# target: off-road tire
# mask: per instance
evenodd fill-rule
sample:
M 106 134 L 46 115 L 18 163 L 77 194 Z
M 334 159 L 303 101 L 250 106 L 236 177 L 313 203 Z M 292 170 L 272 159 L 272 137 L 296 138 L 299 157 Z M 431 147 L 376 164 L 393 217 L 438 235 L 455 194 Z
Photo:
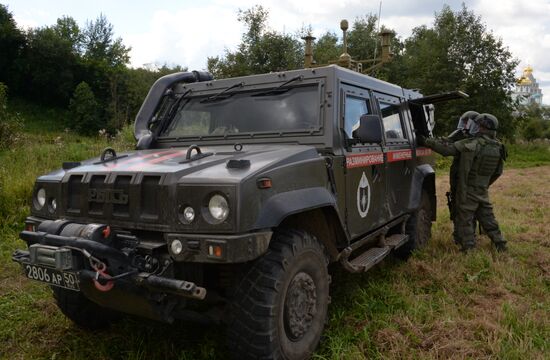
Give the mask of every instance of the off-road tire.
M 409 237 L 409 240 L 394 252 L 396 256 L 402 259 L 408 259 L 414 250 L 420 249 L 425 246 L 431 237 L 432 217 L 432 211 L 433 211 L 428 193 L 423 190 L 421 197 L 420 207 L 414 212 L 408 220 L 406 226 L 406 233 Z
M 228 346 L 233 357 L 240 359 L 304 359 L 309 358 L 318 345 L 327 317 L 328 305 L 330 301 L 329 292 L 330 277 L 327 269 L 328 259 L 322 245 L 311 235 L 301 230 L 276 230 L 267 252 L 253 263 L 245 273 L 237 288 L 232 302 L 227 326 L 228 334 Z
M 74 322 L 78 326 L 87 330 L 97 330 L 107 328 L 123 316 L 119 313 L 114 311 L 100 306 L 85 297 L 82 293 L 64 289 L 57 287 L 52 287 L 53 294 L 58 307 L 64 315 Z

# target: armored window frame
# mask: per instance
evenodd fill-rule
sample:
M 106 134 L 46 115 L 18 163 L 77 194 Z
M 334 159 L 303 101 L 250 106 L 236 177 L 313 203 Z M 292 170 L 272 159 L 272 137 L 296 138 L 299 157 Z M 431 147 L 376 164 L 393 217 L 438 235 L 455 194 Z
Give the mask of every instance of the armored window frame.
M 381 115 L 383 130 L 383 136 L 387 144 L 388 143 L 409 143 L 408 137 L 407 128 L 404 122 L 405 118 L 405 114 L 403 112 L 403 106 L 400 98 L 395 96 L 374 92 L 374 97 Z M 397 137 L 393 136 L 389 136 L 388 131 L 397 131 Z M 389 114 L 383 111 L 388 108 L 391 108 L 391 113 Z M 398 128 L 394 125 L 399 124 Z M 387 105 L 384 107 L 381 105 Z

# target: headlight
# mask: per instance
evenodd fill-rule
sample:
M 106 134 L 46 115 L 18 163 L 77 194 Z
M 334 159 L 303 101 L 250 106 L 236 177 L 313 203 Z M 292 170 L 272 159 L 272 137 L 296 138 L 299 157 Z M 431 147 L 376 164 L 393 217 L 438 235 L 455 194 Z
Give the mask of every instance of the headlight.
M 185 220 L 185 221 L 190 223 L 194 220 L 195 216 L 195 212 L 193 208 L 188 206 L 188 207 L 185 208 L 183 212 L 183 216 Z
M 55 198 L 52 198 L 49 202 L 49 211 L 54 214 L 57 208 L 57 202 Z
M 177 239 L 173 240 L 170 246 L 172 252 L 176 255 L 182 254 L 181 253 L 183 249 L 183 245 L 181 241 Z
M 209 212 L 213 219 L 217 222 L 222 222 L 226 220 L 229 214 L 229 208 L 227 200 L 222 195 L 216 194 L 211 197 L 208 206 Z
M 40 188 L 37 193 L 36 196 L 35 207 L 37 210 L 41 210 L 44 206 L 46 202 L 46 192 L 44 188 Z

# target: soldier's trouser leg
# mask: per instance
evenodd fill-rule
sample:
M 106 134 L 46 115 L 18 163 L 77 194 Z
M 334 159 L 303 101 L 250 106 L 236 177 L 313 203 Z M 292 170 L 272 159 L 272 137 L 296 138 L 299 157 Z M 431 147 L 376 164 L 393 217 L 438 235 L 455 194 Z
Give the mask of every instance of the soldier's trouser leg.
M 458 236 L 459 242 L 463 249 L 471 248 L 475 246 L 475 231 L 473 223 L 475 214 L 478 207 L 478 203 L 471 199 L 469 199 L 465 202 L 458 202 L 456 208 L 455 226 L 455 230 Z
M 455 208 L 454 212 L 453 225 L 453 232 L 452 234 L 454 242 L 458 245 L 462 244 L 458 230 L 457 217 L 456 212 L 457 214 L 457 210 Z M 477 215 L 474 214 L 474 217 L 471 223 L 472 228 L 473 232 L 474 242 L 475 244 L 476 238 L 476 231 L 478 222 L 477 219 Z
M 484 231 L 489 237 L 495 245 L 502 244 L 506 243 L 500 231 L 498 223 L 494 215 L 492 204 L 489 202 L 481 201 L 475 214 L 475 215 Z
M 455 218 L 453 220 L 453 239 L 456 244 L 459 245 L 461 244 L 460 237 L 459 237 L 457 220 L 456 215 Z

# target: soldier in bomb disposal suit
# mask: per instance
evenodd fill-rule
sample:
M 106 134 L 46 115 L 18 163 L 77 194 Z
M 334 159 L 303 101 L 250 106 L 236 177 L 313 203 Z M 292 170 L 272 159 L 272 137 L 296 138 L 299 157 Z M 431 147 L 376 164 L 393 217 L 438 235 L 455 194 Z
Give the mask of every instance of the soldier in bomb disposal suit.
M 505 147 L 496 139 L 496 131 L 498 127 L 498 119 L 493 115 L 484 113 L 476 116 L 469 129 L 471 137 L 451 143 L 430 138 L 426 139 L 420 136 L 419 141 L 444 156 L 459 157 L 457 173 L 455 215 L 454 227 L 462 250 L 466 251 L 472 249 L 475 245 L 474 228 L 473 223 L 475 218 L 479 221 L 484 231 L 491 239 L 497 250 L 503 251 L 507 249 L 505 241 L 500 231 L 498 223 L 495 218 L 492 205 L 489 200 L 488 187 L 502 174 L 504 161 L 506 157 Z
M 469 132 L 470 126 L 479 113 L 475 111 L 467 111 L 461 115 L 456 129 L 444 139 L 450 144 L 471 137 Z M 454 225 L 456 218 L 456 192 L 458 180 L 458 173 L 460 157 L 459 155 L 453 157 L 453 160 L 450 169 L 449 180 L 450 178 L 450 191 L 446 193 L 447 203 L 449 209 L 450 217 Z M 453 235 L 454 242 L 458 245 L 460 244 L 456 226 L 454 226 Z M 475 219 L 472 223 L 474 230 L 474 235 L 477 223 Z

